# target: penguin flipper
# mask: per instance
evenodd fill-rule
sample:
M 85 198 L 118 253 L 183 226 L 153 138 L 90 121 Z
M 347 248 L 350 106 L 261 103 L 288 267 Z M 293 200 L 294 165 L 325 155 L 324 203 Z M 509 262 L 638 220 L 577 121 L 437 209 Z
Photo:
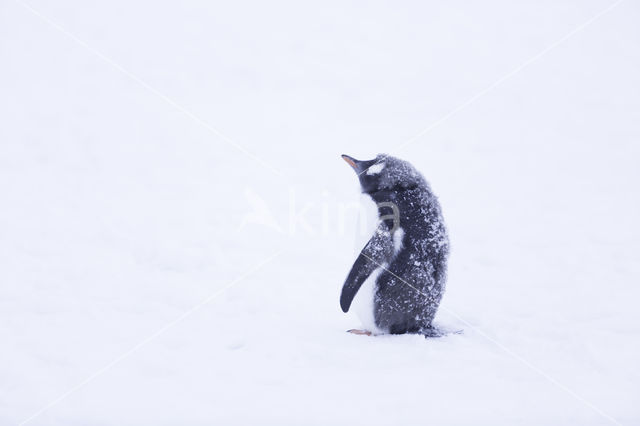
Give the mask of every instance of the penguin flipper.
M 372 237 L 362 250 L 355 262 L 343 285 L 340 300 L 340 305 L 344 313 L 347 313 L 355 296 L 362 285 L 369 276 L 378 268 L 389 261 L 393 254 L 393 241 L 388 227 L 383 220 L 380 224 Z

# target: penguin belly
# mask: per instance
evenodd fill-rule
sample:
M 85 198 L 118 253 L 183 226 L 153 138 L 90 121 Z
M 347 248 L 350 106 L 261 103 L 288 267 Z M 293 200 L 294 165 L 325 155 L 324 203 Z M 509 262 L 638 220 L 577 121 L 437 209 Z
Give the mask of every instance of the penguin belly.
M 375 305 L 374 300 L 377 287 L 376 281 L 378 277 L 383 271 L 386 265 L 378 268 L 367 278 L 358 291 L 352 303 L 352 308 L 361 322 L 363 329 L 367 330 L 375 334 L 380 334 L 384 332 L 379 329 L 375 323 L 375 313 L 374 315 Z
M 373 271 L 371 275 L 367 278 L 360 288 L 352 303 L 353 309 L 360 320 L 364 329 L 370 331 L 374 334 L 382 334 L 386 333 L 375 324 L 375 296 L 377 288 L 377 280 L 380 274 L 388 268 L 388 263 L 384 263 Z M 394 259 L 403 248 L 403 244 L 404 230 L 400 226 L 393 234 L 394 251 L 393 255 Z
M 352 303 L 352 310 L 360 320 L 362 324 L 362 328 L 376 334 L 383 333 L 375 324 L 375 320 L 374 311 L 375 307 L 374 300 L 376 289 L 376 283 L 377 277 L 384 271 L 383 267 L 379 267 L 367 278 L 358 291 Z M 376 204 L 368 194 L 360 194 L 359 205 L 360 210 L 356 229 L 354 253 L 357 256 L 362 248 L 367 243 L 371 236 L 376 230 L 379 224 L 378 209 Z
M 356 225 L 355 236 L 354 255 L 357 256 L 376 230 L 380 222 L 378 212 L 378 208 L 374 200 L 367 194 L 360 194 L 358 206 L 359 210 Z

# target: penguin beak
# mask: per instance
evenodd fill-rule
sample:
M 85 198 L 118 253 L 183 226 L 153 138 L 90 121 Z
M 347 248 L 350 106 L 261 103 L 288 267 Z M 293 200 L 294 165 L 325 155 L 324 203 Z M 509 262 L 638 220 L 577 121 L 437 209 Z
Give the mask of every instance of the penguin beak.
M 347 155 L 342 154 L 344 155 L 340 156 L 356 171 L 357 174 L 360 170 L 360 166 L 359 165 L 361 162 Z

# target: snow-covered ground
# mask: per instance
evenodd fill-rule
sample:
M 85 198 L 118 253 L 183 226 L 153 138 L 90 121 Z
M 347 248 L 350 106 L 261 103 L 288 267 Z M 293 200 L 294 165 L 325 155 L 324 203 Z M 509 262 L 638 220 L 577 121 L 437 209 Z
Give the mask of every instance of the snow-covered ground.
M 640 6 L 633 0 L 440 2 L 208 2 L 0 0 L 0 425 L 91 425 L 408 424 L 640 424 L 640 224 Z M 358 231 L 358 182 L 339 154 L 366 159 L 383 151 L 411 161 L 427 177 L 441 201 L 452 240 L 449 284 L 436 322 L 464 334 L 429 340 L 416 336 L 355 337 L 344 330 L 359 326 L 357 317 L 341 313 L 337 295 L 364 237 Z

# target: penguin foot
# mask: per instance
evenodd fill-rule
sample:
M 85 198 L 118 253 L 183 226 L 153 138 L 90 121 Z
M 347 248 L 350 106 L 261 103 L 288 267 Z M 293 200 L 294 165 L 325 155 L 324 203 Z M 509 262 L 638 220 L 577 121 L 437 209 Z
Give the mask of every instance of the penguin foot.
M 349 333 L 350 333 L 358 335 L 362 335 L 371 336 L 372 334 L 373 333 L 367 330 L 351 329 L 346 331 Z

